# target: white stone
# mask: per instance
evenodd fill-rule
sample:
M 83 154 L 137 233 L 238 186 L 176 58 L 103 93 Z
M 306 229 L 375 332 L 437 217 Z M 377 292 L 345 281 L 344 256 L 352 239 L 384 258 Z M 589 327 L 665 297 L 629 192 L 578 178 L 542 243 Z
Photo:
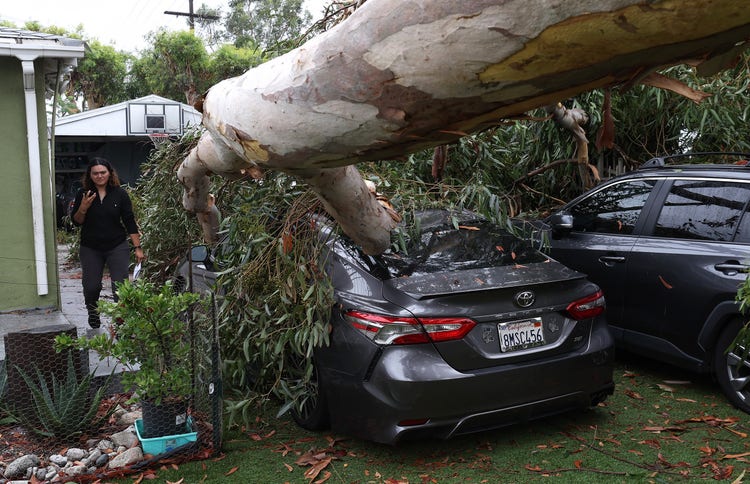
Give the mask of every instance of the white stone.
M 126 429 L 126 430 L 116 433 L 110 436 L 110 438 L 114 446 L 123 446 L 127 448 L 133 447 L 137 442 L 137 437 L 133 431 Z
M 128 449 L 119 455 L 115 457 L 109 462 L 108 467 L 110 469 L 114 469 L 126 466 L 133 463 L 137 462 L 143 459 L 143 455 L 142 451 L 140 447 L 134 447 L 129 449 Z
M 49 456 L 49 462 L 56 465 L 61 467 L 66 465 L 68 461 L 68 457 L 57 454 L 52 454 L 54 455 Z
M 25 455 L 16 459 L 9 464 L 5 470 L 4 475 L 5 478 L 12 479 L 26 477 L 28 472 L 31 468 L 40 464 L 39 457 L 33 454 Z
M 83 459 L 87 455 L 87 451 L 83 449 L 79 448 L 69 448 L 66 453 L 66 457 L 71 461 L 79 461 Z

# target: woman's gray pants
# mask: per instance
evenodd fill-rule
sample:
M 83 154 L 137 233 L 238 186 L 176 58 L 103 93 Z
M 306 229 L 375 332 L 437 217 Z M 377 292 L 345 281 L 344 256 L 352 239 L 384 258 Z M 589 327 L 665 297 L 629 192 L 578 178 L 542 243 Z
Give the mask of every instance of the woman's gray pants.
M 116 285 L 128 278 L 129 274 L 130 253 L 129 244 L 127 239 L 113 249 L 103 251 L 81 246 L 79 255 L 82 272 L 82 282 L 84 298 L 87 310 L 91 313 L 96 310 L 102 287 L 102 282 L 105 264 L 108 268 L 112 283 L 113 299 L 117 301 Z

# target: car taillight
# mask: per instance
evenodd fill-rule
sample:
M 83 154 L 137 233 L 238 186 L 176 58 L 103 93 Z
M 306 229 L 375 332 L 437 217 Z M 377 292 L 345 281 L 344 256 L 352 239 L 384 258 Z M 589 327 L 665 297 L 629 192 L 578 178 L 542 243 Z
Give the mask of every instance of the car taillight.
M 466 318 L 403 318 L 373 314 L 357 311 L 348 311 L 345 315 L 350 324 L 374 342 L 383 345 L 399 345 L 425 343 L 432 341 L 445 341 L 461 339 L 475 326 L 475 322 Z
M 577 320 L 581 320 L 591 318 L 599 315 L 603 313 L 605 308 L 605 299 L 602 291 L 598 291 L 595 293 L 570 303 L 566 309 L 571 317 Z

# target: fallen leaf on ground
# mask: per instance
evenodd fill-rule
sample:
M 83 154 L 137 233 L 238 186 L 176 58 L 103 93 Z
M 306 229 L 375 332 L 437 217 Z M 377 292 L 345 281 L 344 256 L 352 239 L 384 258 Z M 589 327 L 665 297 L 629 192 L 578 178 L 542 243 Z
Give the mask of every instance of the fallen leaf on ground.
M 684 427 L 674 426 L 646 426 L 641 429 L 647 432 L 656 432 L 658 433 L 663 432 L 683 432 L 686 430 Z
M 322 478 L 315 481 L 314 484 L 321 484 L 327 481 L 331 476 L 332 475 L 331 472 L 327 471 L 325 471 Z
M 317 477 L 319 473 L 329 465 L 332 459 L 330 456 L 319 461 L 306 470 L 304 474 L 305 478 L 311 481 Z
M 625 389 L 624 392 L 628 397 L 639 400 L 643 400 L 643 397 L 638 393 L 630 389 Z
M 233 474 L 238 470 L 238 466 L 234 466 L 236 467 L 233 467 L 226 473 L 223 475 L 228 476 Z
M 744 452 L 746 453 L 736 454 L 728 454 L 723 456 L 722 459 L 733 459 L 742 458 L 748 456 L 750 456 L 750 452 Z
M 734 484 L 740 484 L 744 481 L 743 480 L 745 474 L 745 470 L 742 470 L 741 474 L 731 483 Z

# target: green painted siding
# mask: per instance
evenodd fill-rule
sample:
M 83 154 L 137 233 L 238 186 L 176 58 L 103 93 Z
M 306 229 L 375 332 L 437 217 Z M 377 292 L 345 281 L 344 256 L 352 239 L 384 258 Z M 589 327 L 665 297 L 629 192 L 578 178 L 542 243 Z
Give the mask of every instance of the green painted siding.
M 52 192 L 52 176 L 48 153 L 42 65 L 39 61 L 35 63 L 39 138 L 44 215 L 42 222 L 45 233 L 45 249 L 47 260 L 48 294 L 43 296 L 37 294 L 30 181 L 25 108 L 21 63 L 15 57 L 0 57 L 0 90 L 3 94 L 0 98 L 0 130 L 3 134 L 2 150 L 0 150 L 0 191 L 3 208 L 3 228 L 0 235 L 0 312 L 38 308 L 59 308 L 59 299 L 54 222 L 54 198 Z

